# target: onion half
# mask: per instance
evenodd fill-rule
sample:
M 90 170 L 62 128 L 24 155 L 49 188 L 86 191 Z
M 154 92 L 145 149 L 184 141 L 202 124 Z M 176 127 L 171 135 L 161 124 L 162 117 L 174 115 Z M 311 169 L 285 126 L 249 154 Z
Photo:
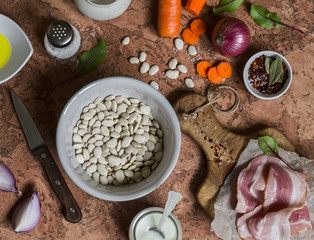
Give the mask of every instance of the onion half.
M 224 56 L 229 57 L 233 57 L 237 56 L 241 54 L 248 48 L 250 41 L 250 33 L 248 28 L 244 22 L 236 18 L 229 17 L 221 20 L 216 24 L 213 30 L 212 35 L 212 43 L 216 51 L 217 51 Z

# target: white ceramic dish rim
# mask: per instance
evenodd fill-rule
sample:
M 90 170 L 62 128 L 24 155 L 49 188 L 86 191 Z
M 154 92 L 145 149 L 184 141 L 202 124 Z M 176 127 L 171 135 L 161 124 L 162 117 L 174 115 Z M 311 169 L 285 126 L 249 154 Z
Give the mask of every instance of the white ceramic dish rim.
M 16 29 L 24 36 L 24 40 L 25 40 L 29 48 L 29 53 L 28 55 L 20 66 L 13 72 L 7 77 L 1 80 L 0 79 L 0 84 L 1 84 L 7 81 L 16 75 L 24 66 L 30 58 L 32 56 L 33 52 L 33 48 L 31 43 L 27 35 L 26 34 L 18 24 L 8 17 L 2 14 L 0 14 L 0 22 L 4 19 L 12 23 L 12 26 L 15 26 L 15 30 Z M 1 72 L 1 68 L 0 70 Z
M 67 111 L 70 106 L 81 93 L 103 81 L 114 81 L 115 83 L 119 82 L 123 83 L 123 81 L 131 81 L 140 88 L 145 89 L 151 94 L 157 95 L 159 99 L 165 107 L 170 112 L 171 122 L 175 123 L 174 134 L 178 142 L 174 151 L 173 158 L 176 161 L 173 161 L 169 164 L 167 169 L 157 181 L 155 181 L 153 185 L 146 189 L 133 193 L 126 195 L 120 195 L 108 194 L 95 189 L 89 186 L 80 176 L 76 177 L 77 173 L 72 165 L 68 168 L 64 161 L 70 161 L 66 155 L 66 153 L 62 150 L 64 146 L 57 139 L 57 150 L 60 161 L 65 171 L 72 181 L 79 187 L 84 191 L 88 193 L 93 196 L 97 197 L 104 200 L 113 201 L 127 201 L 136 199 L 146 195 L 158 188 L 169 176 L 174 168 L 178 160 L 180 152 L 181 144 L 181 132 L 179 122 L 175 112 L 171 105 L 165 97 L 159 92 L 146 83 L 139 80 L 127 77 L 109 77 L 107 78 L 103 78 L 90 83 L 82 88 L 72 96 L 65 106 L 60 116 L 57 127 L 56 134 L 56 139 L 62 138 L 62 127 L 65 123 L 64 124 L 63 118 Z
M 158 207 L 150 207 L 144 209 L 138 213 L 137 214 L 133 219 L 130 225 L 129 230 L 129 238 L 130 240 L 134 240 L 133 233 L 134 235 L 134 229 L 137 222 L 143 215 L 147 213 L 156 211 L 159 212 L 164 212 L 164 208 Z M 177 217 L 172 213 L 170 213 L 169 217 L 174 221 L 177 227 L 178 233 L 177 240 L 181 240 L 182 238 L 182 229 L 181 224 Z
M 284 94 L 289 88 L 291 84 L 292 80 L 292 69 L 288 61 L 285 57 L 278 53 L 277 52 L 265 50 L 257 53 L 250 57 L 250 58 L 246 63 L 243 72 L 243 80 L 246 87 L 249 92 L 256 97 L 265 100 L 270 100 L 278 98 Z M 257 58 L 261 56 L 262 55 L 271 56 L 269 57 L 279 56 L 286 65 L 288 70 L 289 75 L 287 80 L 285 84 L 279 92 L 275 94 L 263 94 L 259 92 L 250 85 L 248 79 L 248 70 L 251 63 Z

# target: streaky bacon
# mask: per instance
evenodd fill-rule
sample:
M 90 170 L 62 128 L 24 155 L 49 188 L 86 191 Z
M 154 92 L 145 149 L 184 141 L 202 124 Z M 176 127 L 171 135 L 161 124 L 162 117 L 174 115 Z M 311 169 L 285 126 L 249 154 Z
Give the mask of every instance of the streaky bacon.
M 259 204 L 263 203 L 264 197 L 264 190 L 265 188 L 267 175 L 270 164 L 276 164 L 280 166 L 285 166 L 285 164 L 277 158 L 275 157 L 264 155 L 260 155 L 251 161 L 247 167 L 241 171 L 238 178 L 237 187 L 237 203 L 235 211 L 238 213 L 245 213 L 251 211 L 256 208 Z
M 262 211 L 262 204 L 260 204 L 253 210 L 249 212 L 244 214 L 240 217 L 237 220 L 237 227 L 238 233 L 241 239 L 250 240 L 255 240 L 251 234 L 248 228 L 248 224 L 250 219 L 255 216 L 258 215 L 260 215 Z
M 289 220 L 290 226 L 290 230 L 291 234 L 296 234 L 304 232 L 304 231 L 312 229 L 312 226 L 309 211 L 307 204 L 302 209 L 296 210 L 291 214 Z

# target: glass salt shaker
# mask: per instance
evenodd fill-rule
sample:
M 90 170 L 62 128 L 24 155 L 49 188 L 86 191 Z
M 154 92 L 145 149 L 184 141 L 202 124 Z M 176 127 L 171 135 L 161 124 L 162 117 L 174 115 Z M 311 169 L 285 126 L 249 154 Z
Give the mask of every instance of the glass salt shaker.
M 48 53 L 53 57 L 59 60 L 67 60 L 71 58 L 77 54 L 81 48 L 81 44 L 82 40 L 81 35 L 79 31 L 76 27 L 71 24 L 64 21 L 58 20 L 51 23 L 45 35 L 44 42 L 45 47 Z

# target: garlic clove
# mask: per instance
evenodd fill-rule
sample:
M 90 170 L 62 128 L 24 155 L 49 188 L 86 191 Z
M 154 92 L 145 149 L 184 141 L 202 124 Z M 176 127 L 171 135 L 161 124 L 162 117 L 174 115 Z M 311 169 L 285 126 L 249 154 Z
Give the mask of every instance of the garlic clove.
M 35 190 L 35 192 L 29 197 L 23 200 L 17 207 L 14 211 L 12 217 L 12 224 L 13 228 L 16 233 L 20 233 L 27 232 L 35 228 L 39 221 L 41 212 L 41 208 L 37 190 Z
M 12 173 L 9 169 L 9 168 L 5 166 L 6 165 L 0 163 L 0 190 L 2 191 L 11 192 L 20 193 L 16 186 L 16 182 L 14 177 Z

